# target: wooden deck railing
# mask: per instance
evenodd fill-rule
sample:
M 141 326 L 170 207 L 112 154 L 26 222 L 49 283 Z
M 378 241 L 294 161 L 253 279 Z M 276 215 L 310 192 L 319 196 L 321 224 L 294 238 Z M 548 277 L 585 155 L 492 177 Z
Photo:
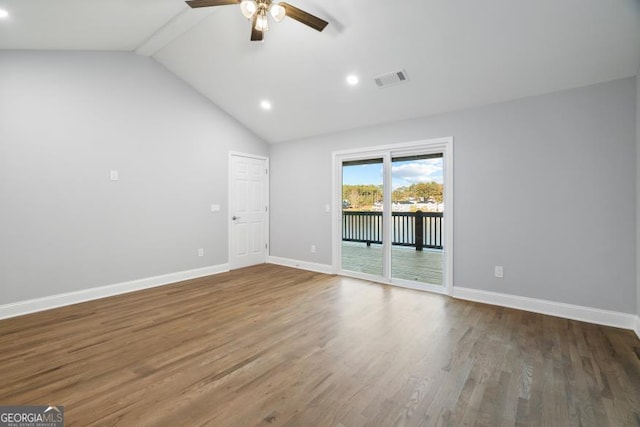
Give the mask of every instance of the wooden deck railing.
M 442 224 L 443 216 L 442 212 L 418 212 L 392 212 L 393 237 L 392 244 L 402 246 L 410 246 L 420 250 L 426 248 L 443 249 L 442 238 L 443 229 Z M 342 241 L 363 242 L 369 245 L 373 243 L 381 244 L 383 235 L 382 218 L 382 212 L 358 211 L 343 211 L 342 224 Z

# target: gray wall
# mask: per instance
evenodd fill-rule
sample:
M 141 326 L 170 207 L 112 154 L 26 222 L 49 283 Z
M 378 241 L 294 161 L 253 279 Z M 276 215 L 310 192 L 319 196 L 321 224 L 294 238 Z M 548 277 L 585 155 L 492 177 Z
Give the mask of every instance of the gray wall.
M 636 244 L 636 278 L 637 288 L 636 292 L 637 306 L 637 313 L 640 317 L 640 74 L 636 78 L 636 160 L 636 218 L 637 216 L 636 233 L 637 237 Z
M 227 236 L 228 150 L 265 154 L 269 152 L 266 144 L 152 60 L 129 53 L 14 52 L 2 51 L 0 59 L 0 304 L 23 300 L 228 262 Z M 108 179 L 111 168 L 119 170 L 120 180 L 114 183 Z M 210 213 L 211 203 L 222 204 L 222 213 Z M 205 248 L 205 257 L 196 256 L 199 247 Z
M 636 313 L 635 243 L 636 211 L 635 175 L 636 78 L 626 79 L 474 109 L 274 145 L 271 149 L 271 255 L 326 264 L 331 264 L 331 220 L 321 207 L 331 199 L 331 151 L 335 150 L 411 141 L 446 136 L 454 136 L 454 286 L 466 287 L 631 313 Z M 501 280 L 493 277 L 493 265 L 504 265 L 505 277 Z M 317 254 L 310 253 L 310 244 L 317 245 Z

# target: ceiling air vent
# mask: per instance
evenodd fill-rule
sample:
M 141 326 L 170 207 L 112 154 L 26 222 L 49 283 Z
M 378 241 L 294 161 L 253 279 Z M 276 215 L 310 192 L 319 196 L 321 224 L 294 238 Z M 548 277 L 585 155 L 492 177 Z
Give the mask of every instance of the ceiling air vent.
M 374 78 L 375 83 L 379 87 L 387 87 L 407 82 L 408 78 L 405 70 L 401 70 L 397 71 L 380 75 Z

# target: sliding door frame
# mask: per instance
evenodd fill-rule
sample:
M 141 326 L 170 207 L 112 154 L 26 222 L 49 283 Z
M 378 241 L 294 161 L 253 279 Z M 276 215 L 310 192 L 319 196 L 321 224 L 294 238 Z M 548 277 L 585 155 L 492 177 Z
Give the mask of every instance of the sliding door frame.
M 405 287 L 447 294 L 451 295 L 453 288 L 453 137 L 439 138 L 403 143 L 336 151 L 332 152 L 333 177 L 332 190 L 332 243 L 333 247 L 332 266 L 333 273 L 348 276 Z M 393 158 L 417 153 L 423 154 L 442 153 L 443 157 L 444 205 L 445 216 L 443 242 L 443 281 L 442 286 L 425 284 L 399 279 L 391 278 L 391 250 L 386 247 L 392 243 L 391 215 L 383 215 L 383 228 L 384 232 L 383 247 L 383 277 L 343 270 L 341 266 L 342 246 L 342 162 L 347 161 L 382 158 L 384 166 L 384 181 L 383 212 L 391 212 L 391 178 L 392 172 L 390 166 Z

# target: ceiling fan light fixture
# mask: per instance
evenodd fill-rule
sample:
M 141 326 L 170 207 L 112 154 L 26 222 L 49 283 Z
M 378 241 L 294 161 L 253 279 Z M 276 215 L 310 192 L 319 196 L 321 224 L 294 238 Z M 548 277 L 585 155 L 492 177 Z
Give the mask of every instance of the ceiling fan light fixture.
M 264 32 L 269 30 L 267 16 L 264 12 L 259 14 L 256 20 L 255 29 L 258 31 Z
M 273 18 L 277 23 L 282 22 L 286 16 L 286 11 L 284 7 L 278 4 L 276 4 L 272 3 L 269 8 L 269 12 Z
M 251 19 L 256 12 L 257 10 L 257 6 L 255 1 L 251 0 L 243 0 L 240 5 L 241 12 L 245 18 L 250 19 Z
M 283 1 L 277 0 L 186 0 L 187 5 L 192 8 L 199 8 L 232 5 L 240 5 L 241 12 L 243 16 L 251 21 L 251 27 L 250 41 L 263 41 L 265 32 L 269 30 L 269 26 L 268 19 L 274 19 L 277 22 L 281 22 L 285 17 L 289 18 L 320 32 L 328 25 L 328 22 L 303 10 Z

